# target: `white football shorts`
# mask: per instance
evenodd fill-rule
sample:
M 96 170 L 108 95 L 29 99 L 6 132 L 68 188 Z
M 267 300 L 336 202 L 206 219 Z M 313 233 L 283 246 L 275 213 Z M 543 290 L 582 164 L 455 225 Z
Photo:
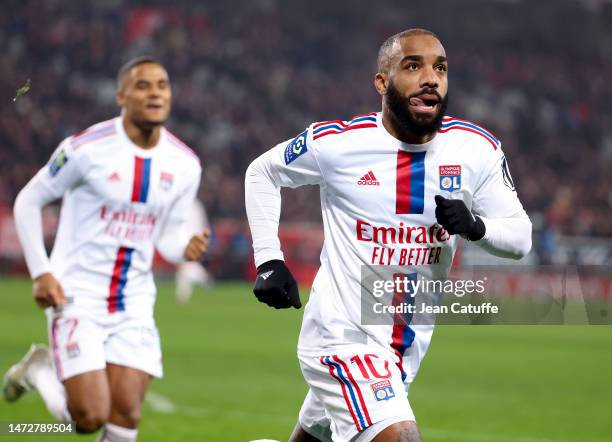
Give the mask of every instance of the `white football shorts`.
M 153 318 L 138 318 L 129 316 L 126 312 L 102 313 L 97 315 L 84 309 L 73 306 L 67 306 L 60 310 L 47 309 L 49 339 L 53 362 L 59 377 L 62 381 L 79 374 L 91 371 L 105 369 L 107 363 L 125 366 L 141 370 L 159 379 L 163 376 L 161 347 L 158 331 Z
M 309 357 L 299 356 L 301 370 L 310 388 L 299 414 L 299 422 L 303 430 L 322 441 L 356 441 L 363 442 L 372 440 L 377 434 L 394 423 L 402 421 L 415 421 L 415 417 L 408 401 L 407 392 L 399 367 L 387 355 L 373 353 L 371 348 L 364 347 L 363 351 L 353 352 L 349 354 L 334 354 L 318 357 Z

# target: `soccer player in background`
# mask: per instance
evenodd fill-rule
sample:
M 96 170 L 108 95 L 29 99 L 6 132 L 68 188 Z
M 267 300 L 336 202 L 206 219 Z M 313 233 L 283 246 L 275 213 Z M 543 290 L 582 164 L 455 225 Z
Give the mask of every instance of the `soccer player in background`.
M 34 281 L 34 300 L 47 314 L 51 348 L 34 344 L 24 358 L 5 373 L 3 393 L 7 400 L 14 401 L 29 389 L 37 389 L 53 416 L 62 421 L 74 421 L 78 432 L 91 433 L 103 427 L 99 441 L 136 441 L 142 403 L 151 377 L 162 377 L 162 357 L 158 333 L 153 316 L 156 290 L 151 269 L 155 247 L 166 260 L 174 263 L 199 260 L 208 247 L 208 231 L 190 232 L 184 228 L 200 182 L 201 166 L 195 153 L 163 127 L 171 108 L 171 87 L 166 69 L 152 57 L 141 57 L 126 63 L 118 73 L 117 103 L 122 109 L 119 117 L 97 124 L 64 140 L 54 152 L 48 164 L 37 173 L 18 195 L 14 209 L 15 222 L 30 274 Z M 47 256 L 43 242 L 41 211 L 45 205 L 59 198 L 63 201 L 52 256 Z
M 295 138 L 281 143 L 256 159 L 247 169 L 245 197 L 258 274 L 253 291 L 260 301 L 276 308 L 301 307 L 296 283 L 284 261 L 277 232 L 281 205 L 280 187 L 319 185 L 325 237 L 320 264 L 305 311 L 298 346 L 298 360 L 309 387 L 291 441 L 420 441 L 420 437 L 407 393 L 432 338 L 433 325 L 366 325 L 361 322 L 361 267 L 379 264 L 405 266 L 433 280 L 447 277 L 459 234 L 497 256 L 519 259 L 531 249 L 531 223 L 517 197 L 500 143 L 490 132 L 472 123 L 444 116 L 448 100 L 448 59 L 440 41 L 430 30 L 412 29 L 388 38 L 379 50 L 375 87 L 382 97 L 382 112 L 359 115 L 348 121 L 333 120 L 313 124 Z M 376 388 L 385 388 L 385 394 L 378 396 Z

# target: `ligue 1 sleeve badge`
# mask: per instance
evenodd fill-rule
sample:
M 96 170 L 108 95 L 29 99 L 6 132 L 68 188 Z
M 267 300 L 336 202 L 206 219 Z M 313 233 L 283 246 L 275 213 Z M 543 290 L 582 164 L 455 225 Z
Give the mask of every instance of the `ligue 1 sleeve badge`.
M 440 190 L 452 192 L 461 188 L 461 165 L 445 165 L 439 166 L 440 184 Z
M 63 149 L 58 151 L 51 161 L 49 167 L 50 172 L 51 176 L 55 177 L 60 170 L 65 166 L 68 161 L 68 158 L 66 154 Z
M 286 165 L 288 165 L 300 156 L 307 152 L 307 130 L 306 130 L 300 134 L 290 143 L 286 146 L 285 153 L 285 161 Z

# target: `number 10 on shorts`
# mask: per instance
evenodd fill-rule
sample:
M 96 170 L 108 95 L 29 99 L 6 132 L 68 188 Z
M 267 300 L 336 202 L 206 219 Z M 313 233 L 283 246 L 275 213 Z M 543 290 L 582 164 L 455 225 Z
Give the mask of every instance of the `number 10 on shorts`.
M 357 355 L 350 359 L 351 363 L 356 364 L 365 379 L 377 378 L 383 380 L 370 384 L 370 386 L 377 401 L 388 400 L 395 397 L 395 394 L 390 381 L 391 373 L 389 369 L 389 362 L 384 359 L 384 368 L 383 373 L 380 373 L 378 369 L 375 368 L 374 361 L 378 361 L 379 357 L 375 354 L 367 354 L 363 356 L 364 364 L 361 357 Z

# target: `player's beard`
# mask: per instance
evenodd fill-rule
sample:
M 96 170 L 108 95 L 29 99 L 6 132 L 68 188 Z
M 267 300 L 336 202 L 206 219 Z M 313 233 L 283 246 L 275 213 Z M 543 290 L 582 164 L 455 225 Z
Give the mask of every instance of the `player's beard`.
M 435 133 L 440 129 L 448 104 L 448 92 L 440 101 L 438 107 L 438 112 L 432 121 L 422 122 L 416 120 L 410 110 L 410 97 L 404 97 L 397 89 L 392 82 L 389 82 L 386 97 L 386 102 L 387 106 L 397 123 L 401 125 L 403 129 L 412 134 L 419 137 Z

